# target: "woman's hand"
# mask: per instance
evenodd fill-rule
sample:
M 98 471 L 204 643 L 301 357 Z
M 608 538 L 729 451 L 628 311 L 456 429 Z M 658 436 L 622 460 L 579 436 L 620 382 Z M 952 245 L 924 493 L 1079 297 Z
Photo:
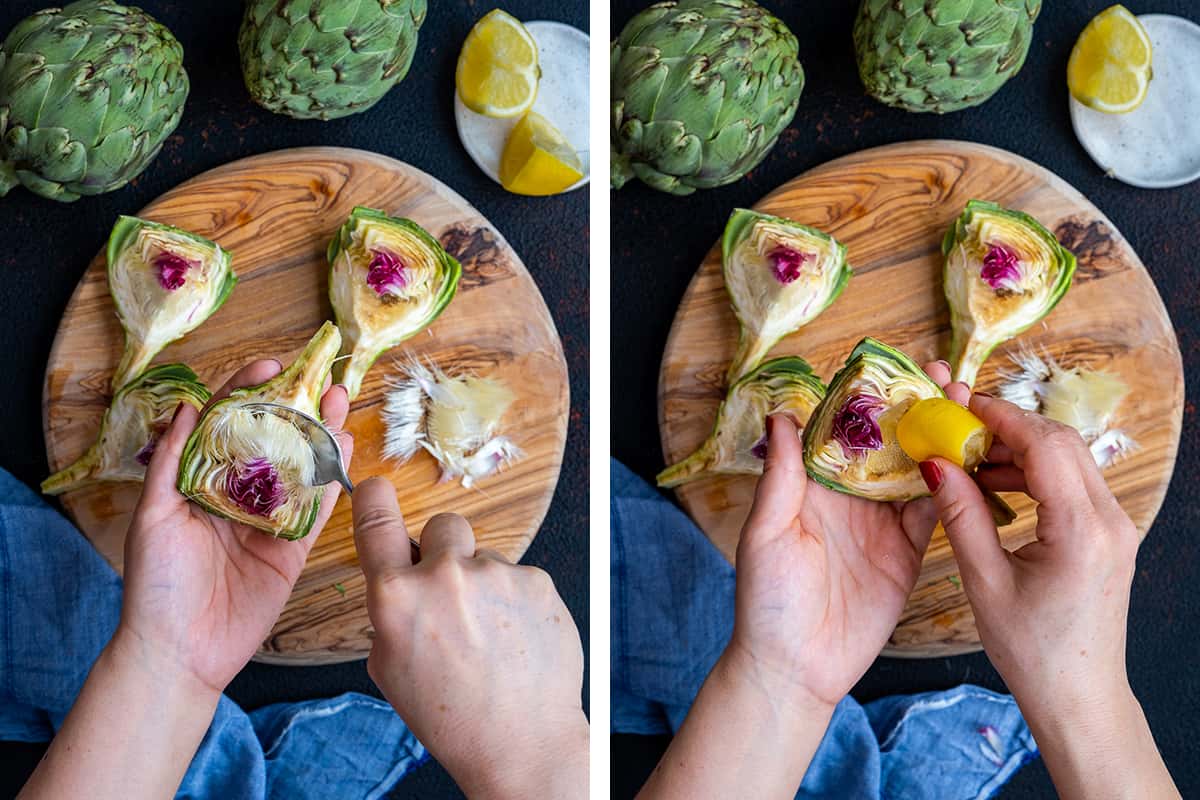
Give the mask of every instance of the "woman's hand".
M 780 692 L 797 692 L 831 708 L 846 695 L 878 655 L 892 633 L 919 574 L 921 562 L 938 517 L 932 501 L 926 498 L 906 503 L 880 503 L 829 490 L 807 478 L 796 426 L 787 418 L 779 416 L 768 419 L 769 437 L 765 469 L 737 549 L 737 601 L 735 630 L 729 647 L 769 675 L 774 675 Z M 966 386 L 950 383 L 950 371 L 944 362 L 934 362 L 924 369 L 957 400 L 966 397 Z
M 436 515 L 422 530 L 420 563 L 412 564 L 407 530 L 392 486 L 384 479 L 370 479 L 358 485 L 353 497 L 355 542 L 367 583 L 367 604 L 375 635 L 367 671 L 405 722 L 470 797 L 517 798 L 581 798 L 587 795 L 588 724 L 581 705 L 583 658 L 579 635 L 548 574 L 535 567 L 512 565 L 495 552 L 478 549 L 469 523 L 457 514 Z
M 1108 488 L 1086 445 L 1075 430 L 1001 400 L 978 394 L 970 399 L 970 408 L 997 437 L 978 476 L 979 483 L 993 491 L 1022 491 L 1038 502 L 1036 540 L 1009 553 L 1001 545 L 994 522 L 978 486 L 958 467 L 940 458 L 920 465 L 957 558 L 964 589 L 973 609 L 983 646 L 1026 716 L 1062 797 L 1178 797 L 1127 681 L 1125 665 L 1127 614 L 1139 540 L 1137 530 Z
M 120 625 L 115 638 L 130 645 L 145 658 L 190 677 L 200 685 L 221 692 L 265 640 L 287 600 L 320 531 L 333 509 L 340 489 L 335 482 L 328 486 L 313 532 L 299 541 L 278 540 L 251 527 L 213 516 L 191 502 L 176 489 L 176 477 L 184 445 L 198 422 L 199 412 L 184 403 L 159 442 L 148 468 L 145 483 L 125 544 L 125 591 Z M 228 396 L 233 389 L 265 382 L 281 371 L 279 362 L 261 359 L 242 368 L 218 391 L 209 404 Z M 333 431 L 339 432 L 349 409 L 345 388 L 335 385 L 326 391 L 321 404 L 321 416 Z M 348 464 L 354 443 L 348 433 L 336 433 Z

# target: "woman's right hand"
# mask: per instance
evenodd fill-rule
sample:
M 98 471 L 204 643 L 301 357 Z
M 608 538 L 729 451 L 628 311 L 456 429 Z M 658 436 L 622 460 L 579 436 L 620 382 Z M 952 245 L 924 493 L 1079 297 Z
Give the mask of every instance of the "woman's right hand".
M 1016 699 L 1032 729 L 1061 797 L 1178 797 L 1128 682 L 1125 663 L 1127 615 L 1139 538 L 1137 530 L 1109 490 L 1085 443 L 1075 430 L 996 398 L 975 394 L 969 407 L 997 437 L 977 478 L 980 485 L 995 491 L 1024 492 L 1037 502 L 1037 539 L 1010 553 L 1004 549 L 979 486 L 957 466 L 940 458 L 920 464 L 958 562 L 963 586 L 971 605 L 984 648 Z

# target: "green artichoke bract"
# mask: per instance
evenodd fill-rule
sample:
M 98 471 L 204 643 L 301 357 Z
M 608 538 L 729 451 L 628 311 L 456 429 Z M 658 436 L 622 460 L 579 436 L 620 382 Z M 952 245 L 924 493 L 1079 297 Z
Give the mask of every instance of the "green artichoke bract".
M 143 11 L 104 0 L 82 0 L 62 8 L 45 9 L 19 22 L 0 46 L 0 197 L 20 183 L 39 195 L 65 202 L 118 189 L 145 170 L 179 123 L 189 89 L 182 48 L 171 32 Z
M 324 493 L 324 486 L 313 486 L 316 465 L 307 439 L 295 425 L 270 412 L 245 408 L 248 404 L 268 402 L 287 406 L 318 418 L 323 387 L 342 340 L 334 323 L 325 322 L 296 360 L 276 377 L 261 385 L 238 389 L 206 410 L 185 446 L 177 477 L 178 490 L 210 512 L 290 540 L 304 538 L 314 525 Z
M 987 100 L 1022 67 L 1032 39 L 1032 29 L 1041 7 L 1040 0 L 862 0 L 853 32 L 860 76 L 868 93 L 885 104 L 915 112 L 945 113 L 977 105 Z
M 808 476 L 829 489 L 877 501 L 910 501 L 930 494 L 916 462 L 907 455 L 897 441 L 896 428 L 903 415 L 919 400 L 946 397 L 941 388 L 907 354 L 869 337 L 862 340 L 851 353 L 844 367 L 834 376 L 821 403 L 813 411 L 803 435 L 804 460 Z M 997 525 L 1007 525 L 1015 519 L 1015 512 L 993 492 L 983 491 Z
M 301 119 L 335 119 L 368 110 L 407 75 L 416 49 L 419 29 L 426 17 L 427 0 L 248 0 L 238 39 L 244 81 L 253 99 L 269 111 Z
M 781 21 L 751 0 L 670 0 L 656 3 L 632 18 L 611 47 L 611 186 L 618 189 L 635 176 L 658 190 L 681 195 L 734 182 L 759 164 L 794 117 L 804 82 L 796 38 Z
M 454 297 L 462 271 L 460 263 L 447 253 L 437 240 L 412 220 L 391 217 L 379 211 L 359 206 L 335 235 L 326 253 L 331 266 L 329 282 L 330 299 L 338 323 L 344 335 L 349 358 L 339 363 L 338 381 L 344 385 L 351 400 L 357 396 L 366 373 L 382 352 L 421 332 L 438 317 Z
M 96 440 L 80 458 L 42 482 L 41 489 L 46 494 L 55 495 L 104 481 L 141 482 L 159 438 L 169 425 L 176 409 L 182 403 L 187 403 L 199 410 L 209 401 L 210 393 L 190 368 L 182 364 L 167 364 L 150 369 L 115 394 L 109 408 L 105 411 Z
M 767 361 L 731 386 L 719 408 L 712 432 L 696 451 L 681 461 L 659 473 L 656 484 L 663 487 L 671 487 L 714 474 L 761 474 L 766 453 L 766 416 L 778 413 L 788 413 L 802 426 L 807 423 L 813 410 L 824 396 L 826 388 L 804 359 L 792 355 Z
M 950 360 L 956 380 L 973 386 L 979 370 L 994 348 L 1044 318 L 1069 290 L 1077 263 L 1074 255 L 1060 245 L 1052 233 L 1026 213 L 1005 209 L 991 202 L 971 200 L 945 236 L 941 247 L 945 257 L 943 285 L 951 313 L 952 336 Z
M 736 208 L 727 223 L 722 240 L 722 260 L 725 285 L 740 326 L 738 348 L 728 370 L 728 379 L 731 383 L 759 363 L 778 341 L 814 319 L 837 299 L 850 279 L 852 270 L 846 259 L 846 247 L 827 234 L 791 220 Z
M 162 349 L 202 324 L 225 302 L 236 284 L 231 254 L 212 241 L 175 227 L 127 216 L 120 216 L 111 233 L 107 245 L 107 272 L 110 292 L 125 333 L 124 352 L 111 382 L 115 391 L 141 373 Z

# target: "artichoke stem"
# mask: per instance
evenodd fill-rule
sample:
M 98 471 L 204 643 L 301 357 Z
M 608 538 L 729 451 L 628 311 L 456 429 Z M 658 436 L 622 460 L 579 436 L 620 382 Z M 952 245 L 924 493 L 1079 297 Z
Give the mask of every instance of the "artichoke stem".
M 632 168 L 630 157 L 611 150 L 610 147 L 610 186 L 614 189 L 621 189 L 630 180 L 636 176 Z
M 287 370 L 275 379 L 279 381 L 280 391 L 276 402 L 304 411 L 314 412 L 318 410 L 323 392 L 325 377 L 329 374 L 331 365 L 341 347 L 341 334 L 337 326 L 327 320 Z
M 83 487 L 95 482 L 93 476 L 98 465 L 98 454 L 94 444 L 78 459 L 68 466 L 50 476 L 41 483 L 41 491 L 48 495 L 59 495 L 69 491 Z
M 972 336 L 956 337 L 952 341 L 950 362 L 953 366 L 953 380 L 964 383 L 969 387 L 973 387 L 977 379 L 978 373 L 993 348 L 985 345 Z
M 664 488 L 672 488 L 703 476 L 707 471 L 709 462 L 708 441 L 703 446 L 681 461 L 662 470 L 656 477 L 657 486 Z
M 10 161 L 0 161 L 0 197 L 4 196 L 19 183 L 15 169 Z
M 355 351 L 345 360 L 337 364 L 341 374 L 337 381 L 345 387 L 349 400 L 353 401 L 361 390 L 361 386 L 367 372 L 373 364 L 374 359 L 363 358 L 360 351 Z
M 111 389 L 114 393 L 141 375 L 146 369 L 156 352 L 142 344 L 127 339 L 122 357 L 113 375 Z
M 743 331 L 739 338 L 737 350 L 728 369 L 726 377 L 728 386 L 732 386 L 736 381 L 761 363 L 774 344 L 755 335 L 751 335 Z

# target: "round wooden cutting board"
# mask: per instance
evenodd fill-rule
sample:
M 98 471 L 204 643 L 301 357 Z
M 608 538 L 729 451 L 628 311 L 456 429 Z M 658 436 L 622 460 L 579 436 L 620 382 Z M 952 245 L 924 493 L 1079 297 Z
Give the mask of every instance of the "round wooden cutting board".
M 969 199 L 986 199 L 1033 214 L 1079 259 L 1073 287 L 1046 319 L 991 355 L 980 374 L 977 389 L 995 392 L 1000 369 L 1012 367 L 1005 353 L 1024 344 L 1065 363 L 1106 369 L 1118 374 L 1132 390 L 1119 410 L 1116 425 L 1134 438 L 1142 448 L 1105 470 L 1105 479 L 1144 536 L 1162 503 L 1173 469 L 1181 429 L 1184 388 L 1181 359 L 1171 322 L 1145 266 L 1111 222 L 1079 192 L 1044 168 L 1008 152 L 976 144 L 941 140 L 912 142 L 871 149 L 829 162 L 786 183 L 759 202 L 754 209 L 820 228 L 845 243 L 855 273 L 843 295 L 815 321 L 779 343 L 771 355 L 795 354 L 804 357 L 827 382 L 859 340 L 868 334 L 897 347 L 922 363 L 948 355 L 949 315 L 942 289 L 941 237 Z M 721 275 L 720 247 L 712 247 L 681 301 L 664 353 L 659 384 L 660 431 L 666 464 L 674 463 L 693 451 L 709 433 L 725 390 L 724 373 L 734 353 L 738 330 Z M 900 657 L 934 657 L 976 651 L 981 646 L 948 541 L 939 528 L 932 538 L 916 588 L 883 654 Z M 740 530 L 751 504 L 756 478 L 717 476 L 678 487 L 680 502 L 728 560 L 733 561 Z M 1009 550 L 1033 540 L 1036 520 L 1032 500 L 1005 494 L 1020 518 L 1000 533 Z
M 433 177 L 394 159 L 352 149 L 323 147 L 286 150 L 244 159 L 202 174 L 153 201 L 138 215 L 210 237 L 232 253 L 239 283 L 227 303 L 198 329 L 159 354 L 155 363 L 186 362 L 214 390 L 245 362 L 270 356 L 288 364 L 332 311 L 328 300 L 326 246 L 357 204 L 414 220 L 432 233 L 464 266 L 457 297 L 428 330 L 381 357 L 367 376 L 346 423 L 356 440 L 350 475 L 355 482 L 385 474 L 398 490 L 401 508 L 414 538 L 433 514 L 452 509 L 471 521 L 481 546 L 494 549 L 515 561 L 526 551 L 544 517 L 554 491 L 564 451 L 569 399 L 566 361 L 551 316 L 530 274 L 500 233 L 463 198 Z M 422 452 L 404 466 L 382 458 L 383 425 L 379 415 L 386 377 L 398 375 L 397 357 L 418 356 L 449 371 L 466 370 L 502 379 L 517 395 L 502 428 L 526 454 L 502 473 L 465 490 L 457 481 L 439 483 L 439 468 L 431 456 Z M 58 470 L 91 444 L 109 399 L 108 383 L 121 353 L 122 334 L 107 287 L 103 251 L 89 267 L 68 304 L 48 363 L 44 388 L 44 425 L 49 464 Z M 363 658 L 369 653 L 372 632 L 365 607 L 365 588 L 353 545 L 350 502 L 343 496 L 316 544 L 291 598 L 256 660 L 290 664 L 320 664 Z M 96 548 L 120 572 L 125 532 L 140 489 L 139 484 L 107 484 L 66 494 L 62 503 Z

